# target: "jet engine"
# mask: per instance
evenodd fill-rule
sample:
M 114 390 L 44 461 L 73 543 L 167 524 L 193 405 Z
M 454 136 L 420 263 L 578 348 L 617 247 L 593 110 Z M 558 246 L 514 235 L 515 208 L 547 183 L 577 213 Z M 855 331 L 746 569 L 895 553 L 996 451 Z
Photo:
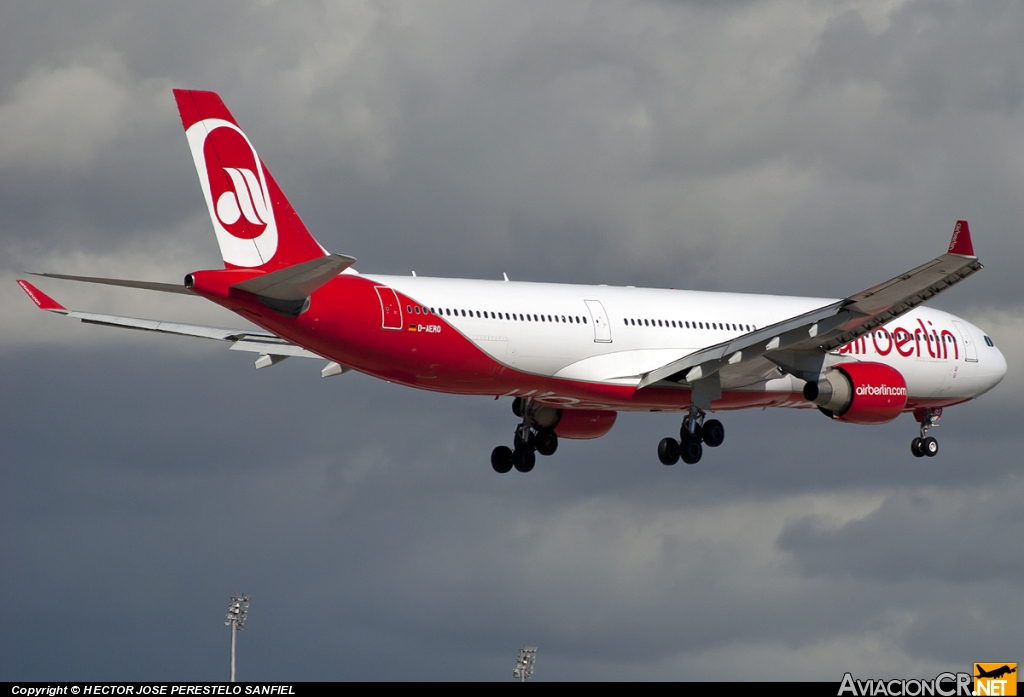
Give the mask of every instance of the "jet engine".
M 881 363 L 865 362 L 851 362 L 838 365 L 824 374 L 817 382 L 807 382 L 803 390 L 804 398 L 818 406 L 821 411 L 831 418 L 846 422 L 862 424 L 876 424 L 890 422 L 901 413 L 907 403 L 907 390 L 904 378 L 897 370 Z

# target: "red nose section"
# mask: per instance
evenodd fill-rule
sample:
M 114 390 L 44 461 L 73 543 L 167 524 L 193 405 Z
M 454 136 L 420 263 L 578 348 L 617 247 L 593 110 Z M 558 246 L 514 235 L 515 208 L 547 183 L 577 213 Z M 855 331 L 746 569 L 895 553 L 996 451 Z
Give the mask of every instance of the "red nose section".
M 968 223 L 966 220 L 961 220 L 956 223 L 948 251 L 948 253 L 971 257 L 975 256 L 969 230 Z

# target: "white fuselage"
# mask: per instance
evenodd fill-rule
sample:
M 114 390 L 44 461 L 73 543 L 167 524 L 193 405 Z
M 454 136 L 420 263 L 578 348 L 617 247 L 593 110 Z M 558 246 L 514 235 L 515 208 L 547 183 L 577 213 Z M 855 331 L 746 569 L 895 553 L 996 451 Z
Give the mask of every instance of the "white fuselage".
M 635 385 L 640 375 L 695 351 L 834 302 L 833 298 L 819 298 L 563 284 L 366 275 L 367 279 L 390 287 L 417 301 L 423 309 L 402 307 L 408 321 L 430 326 L 432 315 L 439 317 L 499 363 L 527 373 L 588 382 Z M 852 360 L 880 362 L 898 370 L 905 378 L 910 398 L 962 401 L 980 395 L 995 386 L 1006 372 L 1005 359 L 980 328 L 947 312 L 921 307 L 889 323 L 883 329 L 832 352 L 830 362 Z M 762 391 L 799 392 L 802 381 L 781 374 L 731 389 Z

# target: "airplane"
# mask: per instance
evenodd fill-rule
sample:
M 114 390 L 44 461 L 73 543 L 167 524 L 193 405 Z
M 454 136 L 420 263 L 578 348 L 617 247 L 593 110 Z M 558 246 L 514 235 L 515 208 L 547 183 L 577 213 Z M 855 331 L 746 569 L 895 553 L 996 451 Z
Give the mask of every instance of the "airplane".
M 357 371 L 394 383 L 444 393 L 509 398 L 518 423 L 511 444 L 494 447 L 490 463 L 497 473 L 532 471 L 538 454 L 553 455 L 561 439 L 594 439 L 610 432 L 619 411 L 681 413 L 680 432 L 659 442 L 656 454 L 663 465 L 700 462 L 704 446 L 715 448 L 724 442 L 724 425 L 708 413 L 767 407 L 817 409 L 832 421 L 861 424 L 887 423 L 906 411 L 920 424 L 910 448 L 915 457 L 936 456 L 939 443 L 929 434 L 946 407 L 969 401 L 994 388 L 1006 373 L 1006 361 L 987 333 L 966 320 L 922 304 L 983 268 L 974 252 L 967 221 L 957 221 L 947 251 L 929 262 L 861 292 L 839 299 L 527 282 L 459 279 L 364 274 L 354 270 L 355 257 L 327 252 L 308 231 L 248 139 L 216 92 L 174 89 L 174 94 L 225 268 L 193 271 L 179 284 L 43 273 L 38 276 L 203 297 L 232 311 L 261 329 L 216 328 L 69 310 L 24 279 L 17 281 L 39 308 L 89 323 L 227 341 L 232 349 L 257 353 L 256 369 L 270 367 L 291 356 L 324 359 L 323 377 Z
M 1016 667 L 1011 668 L 1007 663 L 997 668 L 990 671 L 987 671 L 981 668 L 979 664 L 974 664 L 978 672 L 974 677 L 979 678 L 991 678 L 998 679 L 1003 677 L 1006 675 L 1016 672 Z

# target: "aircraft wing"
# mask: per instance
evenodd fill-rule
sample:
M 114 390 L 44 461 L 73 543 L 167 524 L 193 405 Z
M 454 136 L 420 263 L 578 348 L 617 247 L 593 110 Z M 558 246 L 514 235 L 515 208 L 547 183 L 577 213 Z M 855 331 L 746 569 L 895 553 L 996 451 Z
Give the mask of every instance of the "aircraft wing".
M 257 361 L 257 368 L 273 364 L 290 356 L 323 359 L 319 355 L 266 331 L 222 328 L 102 314 L 69 310 L 25 280 L 18 280 L 19 285 L 40 309 L 78 319 L 85 323 L 209 339 L 230 342 L 231 349 L 260 353 L 261 357 Z M 330 374 L 339 374 L 331 367 L 338 364 L 330 363 L 324 372 Z M 128 287 L 143 287 L 137 285 Z
M 974 254 L 967 221 L 957 221 L 948 251 L 931 261 L 885 282 L 831 304 L 697 351 L 642 375 L 637 389 L 661 382 L 691 384 L 717 374 L 720 379 L 749 368 L 748 362 L 763 359 L 787 368 L 800 363 L 800 356 L 822 356 L 829 351 L 851 342 L 911 310 L 954 285 L 983 267 Z M 798 366 L 788 372 L 801 373 Z

